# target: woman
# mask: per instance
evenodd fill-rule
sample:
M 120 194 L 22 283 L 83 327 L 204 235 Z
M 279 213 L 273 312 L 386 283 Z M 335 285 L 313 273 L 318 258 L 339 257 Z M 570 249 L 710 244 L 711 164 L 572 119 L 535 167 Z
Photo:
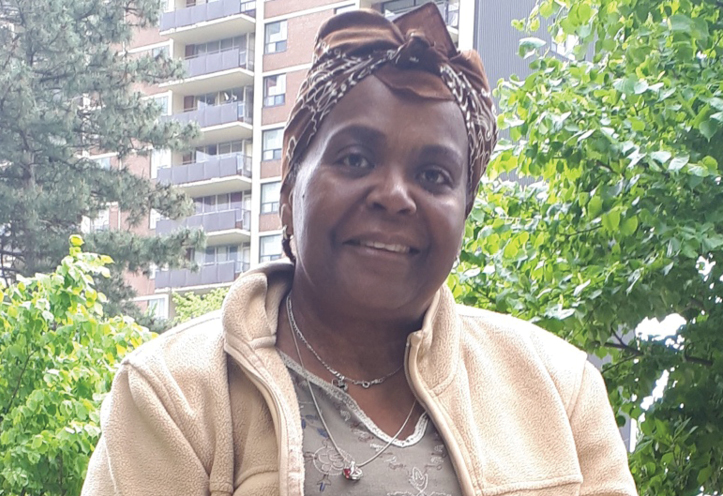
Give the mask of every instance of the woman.
M 428 4 L 392 22 L 373 12 L 349 12 L 332 18 L 321 28 L 313 64 L 286 129 L 281 212 L 285 250 L 292 262 L 270 264 L 241 276 L 226 299 L 222 316 L 210 315 L 163 335 L 125 359 L 102 411 L 103 436 L 92 458 L 83 494 L 224 495 L 273 494 L 504 495 L 636 495 L 602 379 L 582 352 L 530 324 L 488 312 L 457 306 L 444 284 L 461 246 L 465 221 L 496 138 L 494 115 L 484 72 L 477 54 L 456 52 L 435 5 Z

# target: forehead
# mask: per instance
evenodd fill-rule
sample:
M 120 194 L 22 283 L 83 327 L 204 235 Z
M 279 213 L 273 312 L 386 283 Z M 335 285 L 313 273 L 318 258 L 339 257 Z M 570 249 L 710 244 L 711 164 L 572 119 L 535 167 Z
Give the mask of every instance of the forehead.
M 409 144 L 444 146 L 457 151 L 466 158 L 468 144 L 466 128 L 461 111 L 456 103 L 450 100 L 425 98 L 402 88 L 392 89 L 373 75 L 364 79 L 346 94 L 325 118 L 311 147 L 324 141 L 341 128 L 367 128 L 385 136 L 388 143 Z M 410 79 L 414 77 L 414 71 L 408 71 Z

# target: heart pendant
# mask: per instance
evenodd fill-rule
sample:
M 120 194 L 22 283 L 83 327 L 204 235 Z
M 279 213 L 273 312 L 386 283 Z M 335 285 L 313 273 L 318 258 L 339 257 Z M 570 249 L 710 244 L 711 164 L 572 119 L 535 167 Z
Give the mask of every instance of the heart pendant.
M 355 481 L 359 481 L 363 474 L 362 470 L 356 466 L 354 462 L 352 462 L 349 467 L 345 467 L 342 471 L 344 476 L 347 480 Z

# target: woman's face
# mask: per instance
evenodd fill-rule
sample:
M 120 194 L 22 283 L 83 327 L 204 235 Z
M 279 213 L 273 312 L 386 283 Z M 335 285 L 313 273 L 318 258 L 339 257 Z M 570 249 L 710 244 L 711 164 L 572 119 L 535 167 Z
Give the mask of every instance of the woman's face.
M 291 190 L 282 192 L 282 219 L 295 239 L 297 259 L 294 285 L 302 284 L 331 305 L 349 305 L 362 315 L 373 309 L 379 318 L 386 314 L 417 315 L 425 310 L 450 271 L 460 247 L 464 231 L 468 167 L 466 130 L 460 110 L 454 102 L 423 99 L 397 95 L 375 77 L 368 77 L 351 90 L 327 116 L 307 151 Z

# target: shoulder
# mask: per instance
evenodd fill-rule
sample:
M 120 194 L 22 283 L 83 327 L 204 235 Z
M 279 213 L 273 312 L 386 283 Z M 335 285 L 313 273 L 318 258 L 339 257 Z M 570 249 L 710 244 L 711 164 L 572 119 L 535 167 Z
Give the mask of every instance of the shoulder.
M 180 325 L 162 334 L 139 348 L 123 359 L 121 367 L 142 375 L 147 382 L 163 384 L 172 388 L 172 384 L 187 384 L 205 380 L 217 376 L 222 370 L 225 377 L 226 359 L 223 344 L 223 334 L 220 311 L 207 314 Z
M 566 341 L 534 324 L 512 316 L 461 305 L 457 305 L 457 311 L 464 333 L 463 341 L 471 348 L 501 357 L 500 359 L 520 366 L 524 363 L 531 367 L 537 368 L 551 379 L 559 393 L 567 405 L 573 403 L 580 389 L 587 362 L 587 354 Z

